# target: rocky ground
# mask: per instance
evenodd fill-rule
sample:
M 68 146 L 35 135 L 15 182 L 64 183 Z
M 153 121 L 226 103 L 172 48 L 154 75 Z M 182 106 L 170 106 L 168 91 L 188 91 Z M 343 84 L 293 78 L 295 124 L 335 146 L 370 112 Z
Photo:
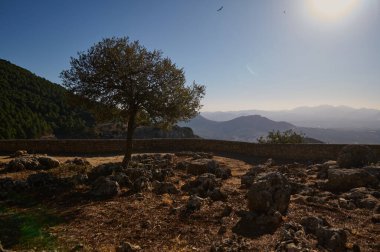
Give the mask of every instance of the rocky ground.
M 216 156 L 208 153 L 183 152 L 174 154 L 151 154 L 135 155 L 127 168 L 121 167 L 122 156 L 76 158 L 72 157 L 50 157 L 43 155 L 30 155 L 20 151 L 13 157 L 0 157 L 0 251 L 12 250 L 105 251 L 380 251 L 380 192 L 379 188 L 380 174 L 380 164 L 356 168 L 339 167 L 335 160 L 319 164 L 301 164 L 297 163 L 279 164 L 270 159 L 262 163 L 247 163 L 239 160 Z

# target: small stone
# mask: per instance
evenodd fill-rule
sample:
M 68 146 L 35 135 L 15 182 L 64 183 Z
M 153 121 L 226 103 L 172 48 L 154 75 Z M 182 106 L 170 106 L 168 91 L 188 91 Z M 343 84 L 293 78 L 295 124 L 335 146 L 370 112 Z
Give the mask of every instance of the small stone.
M 371 218 L 371 221 L 376 224 L 380 223 L 380 214 L 373 214 Z
M 223 210 L 220 216 L 221 217 L 227 217 L 231 215 L 232 211 L 233 210 L 231 206 L 227 205 Z
M 221 226 L 218 231 L 219 236 L 220 235 L 224 235 L 222 234 L 226 233 L 227 229 L 225 226 Z
M 84 245 L 80 243 L 76 245 L 69 251 L 74 252 L 79 251 L 84 249 Z
M 135 245 L 125 241 L 126 242 L 122 242 L 116 249 L 116 252 L 130 252 L 141 251 L 141 247 L 137 245 Z

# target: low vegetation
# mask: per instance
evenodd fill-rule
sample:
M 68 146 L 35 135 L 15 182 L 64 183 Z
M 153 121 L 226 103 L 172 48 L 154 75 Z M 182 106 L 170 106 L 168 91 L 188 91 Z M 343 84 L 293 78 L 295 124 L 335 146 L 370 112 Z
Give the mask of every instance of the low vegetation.
M 304 134 L 295 132 L 296 131 L 291 130 L 287 130 L 283 132 L 279 131 L 280 130 L 274 131 L 269 132 L 267 136 L 258 138 L 258 143 L 263 144 L 295 144 L 306 143 Z

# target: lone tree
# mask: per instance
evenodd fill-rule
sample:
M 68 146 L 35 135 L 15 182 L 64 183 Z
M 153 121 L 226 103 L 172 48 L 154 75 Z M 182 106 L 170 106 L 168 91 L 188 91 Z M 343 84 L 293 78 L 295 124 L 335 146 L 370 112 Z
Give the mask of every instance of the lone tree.
M 118 116 L 122 118 L 127 124 L 126 153 L 123 162 L 124 167 L 128 164 L 133 150 L 132 141 L 135 128 L 139 125 L 154 124 L 163 127 L 167 127 L 179 121 L 188 120 L 196 116 L 201 106 L 200 101 L 205 93 L 205 86 L 194 83 L 190 86 L 185 86 L 185 78 L 183 69 L 178 67 L 168 58 L 164 58 L 161 51 L 149 51 L 137 41 L 131 42 L 128 37 L 117 38 L 113 37 L 104 39 L 93 46 L 85 52 L 79 52 L 77 58 L 71 57 L 70 64 L 70 69 L 62 71 L 60 75 L 64 86 L 77 96 L 96 107 L 95 112 L 100 112 L 106 107 L 106 112 L 101 114 L 103 119 Z

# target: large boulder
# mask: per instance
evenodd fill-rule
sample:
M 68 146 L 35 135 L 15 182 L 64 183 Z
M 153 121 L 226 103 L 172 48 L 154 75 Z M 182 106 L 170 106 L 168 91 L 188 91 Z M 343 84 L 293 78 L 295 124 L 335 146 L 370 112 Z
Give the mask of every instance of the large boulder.
M 328 180 L 325 185 L 325 188 L 330 191 L 339 192 L 347 191 L 353 188 L 362 187 L 376 187 L 379 182 L 377 178 L 365 170 L 360 168 L 355 169 L 328 169 Z
M 57 159 L 47 156 L 23 155 L 25 156 L 21 156 L 17 157 L 9 162 L 7 166 L 7 170 L 10 172 L 15 172 L 27 169 L 30 170 L 48 170 L 59 166 L 61 164 L 60 163 Z
M 203 158 L 202 159 L 198 159 L 189 161 L 187 163 L 187 173 L 193 175 L 200 175 L 206 173 L 211 173 L 219 166 L 217 162 L 215 160 Z
M 153 188 L 153 191 L 157 194 L 178 194 L 179 192 L 179 191 L 172 183 L 168 182 L 164 182 L 154 181 L 152 184 Z
M 250 211 L 260 214 L 265 214 L 271 211 L 279 211 L 282 215 L 287 211 L 289 204 L 291 192 L 291 187 L 287 179 L 281 173 L 275 172 L 270 173 L 265 173 L 258 175 L 247 194 L 248 198 L 248 207 Z
M 363 145 L 346 145 L 340 152 L 338 156 L 337 162 L 340 168 L 359 168 L 372 163 L 376 161 L 376 156 L 371 148 L 367 146 Z
M 182 190 L 187 192 L 191 195 L 197 195 L 200 197 L 205 198 L 209 196 L 209 192 L 213 191 L 216 188 L 220 186 L 220 182 L 217 180 L 215 174 L 205 173 L 196 178 L 195 180 L 190 181 L 182 186 L 181 188 Z
M 380 203 L 379 201 L 373 194 L 377 195 L 376 194 L 377 191 L 372 191 L 365 187 L 359 187 L 361 188 L 356 188 L 352 189 L 348 192 L 341 194 L 341 198 L 346 200 L 348 204 L 350 204 L 359 208 L 371 209 L 375 209 L 376 205 Z
M 331 228 L 327 222 L 323 219 L 313 216 L 308 217 L 301 218 L 301 225 L 304 227 L 306 234 L 310 234 L 314 235 L 317 239 L 319 245 L 325 248 L 329 251 L 340 252 L 347 251 L 346 246 L 347 238 L 347 234 L 343 229 Z
M 236 213 L 241 219 L 237 223 L 232 229 L 233 232 L 240 235 L 253 238 L 266 234 L 273 234 L 280 225 L 282 221 L 282 217 L 281 213 L 277 211 L 267 214 L 258 214 L 254 212 L 240 211 Z
M 40 164 L 37 158 L 33 156 L 21 156 L 23 157 L 18 157 L 10 161 L 7 166 L 7 171 L 11 172 L 15 172 L 27 169 L 30 170 L 38 170 L 40 166 Z
M 57 159 L 47 156 L 40 156 L 36 158 L 40 164 L 40 169 L 48 170 L 59 166 L 60 164 L 60 163 Z
M 96 197 L 102 197 L 100 198 L 107 197 L 112 197 L 118 195 L 120 192 L 120 188 L 118 183 L 117 182 L 110 179 L 102 176 L 97 179 L 92 186 L 90 193 L 92 195 Z
M 115 163 L 107 163 L 98 166 L 91 170 L 91 172 L 89 172 L 88 177 L 90 181 L 94 181 L 98 178 L 103 176 L 104 177 L 111 175 L 113 172 L 117 172 L 122 170 L 121 164 Z

